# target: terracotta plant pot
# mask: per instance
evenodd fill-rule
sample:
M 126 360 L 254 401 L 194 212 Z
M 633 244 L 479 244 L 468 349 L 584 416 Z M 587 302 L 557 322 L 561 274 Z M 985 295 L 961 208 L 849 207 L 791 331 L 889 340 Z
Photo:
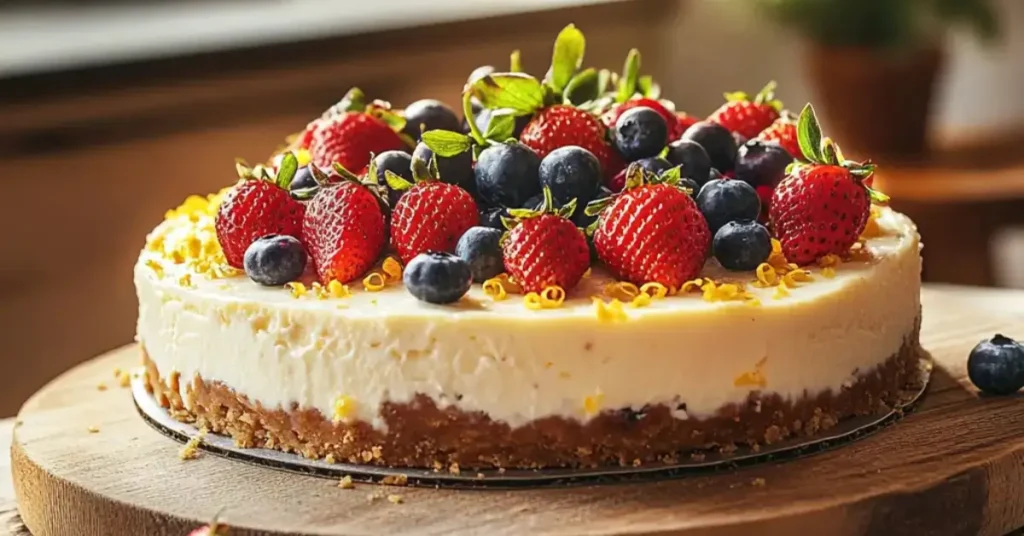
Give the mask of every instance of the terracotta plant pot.
M 808 70 L 816 92 L 818 112 L 828 134 L 842 146 L 845 152 L 858 157 L 895 161 L 918 160 L 926 155 L 930 111 L 937 78 L 944 63 L 944 55 L 941 47 L 935 46 L 903 51 L 880 51 L 852 48 L 830 48 L 813 45 L 808 48 Z

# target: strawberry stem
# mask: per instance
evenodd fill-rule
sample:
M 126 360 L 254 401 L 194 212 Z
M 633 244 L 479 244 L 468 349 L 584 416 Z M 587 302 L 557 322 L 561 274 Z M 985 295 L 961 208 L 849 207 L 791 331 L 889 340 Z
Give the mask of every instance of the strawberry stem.
M 462 101 L 464 115 L 467 123 L 470 129 L 470 135 L 479 145 L 483 145 L 486 143 L 486 139 L 476 124 L 472 109 L 472 95 L 470 90 L 467 87 L 464 92 Z

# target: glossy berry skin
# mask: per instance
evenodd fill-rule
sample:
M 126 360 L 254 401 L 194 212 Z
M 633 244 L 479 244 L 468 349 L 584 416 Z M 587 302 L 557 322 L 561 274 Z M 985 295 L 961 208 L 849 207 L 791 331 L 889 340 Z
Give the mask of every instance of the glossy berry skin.
M 563 205 L 573 199 L 592 199 L 597 192 L 602 182 L 602 175 L 600 164 L 595 156 L 587 150 L 577 146 L 566 146 L 554 150 L 542 159 L 539 169 L 539 178 L 542 188 L 546 186 L 550 188 L 555 202 L 559 205 Z
M 524 202 L 521 207 L 517 208 L 523 208 L 533 210 L 538 210 L 543 207 L 544 202 L 544 198 L 543 194 L 538 194 L 533 196 Z
M 476 186 L 473 171 L 472 151 L 467 151 L 452 157 L 436 157 L 438 177 L 441 181 L 459 186 L 472 194 L 476 193 Z M 421 142 L 415 148 L 412 155 L 412 159 L 421 161 L 429 166 L 430 160 L 434 157 L 434 153 L 426 144 Z
M 293 179 L 289 186 L 289 190 L 294 192 L 295 191 L 315 187 L 317 184 L 308 166 L 298 168 Z
M 786 117 L 780 117 L 758 135 L 757 138 L 763 141 L 773 141 L 778 143 L 795 159 L 804 160 L 802 152 L 800 148 L 797 136 L 796 123 L 792 118 Z
M 808 165 L 798 167 L 794 172 L 783 179 L 775 189 L 769 211 L 770 220 L 775 234 L 782 246 L 782 250 L 788 261 L 801 265 L 810 263 L 827 254 L 841 255 L 847 252 L 863 231 L 870 213 L 870 199 L 866 188 L 846 168 L 830 165 Z
M 761 210 L 757 221 L 763 224 L 768 224 L 770 220 L 769 216 L 771 203 L 774 192 L 774 187 L 766 185 L 761 185 L 754 187 L 761 202 Z
M 350 180 L 344 180 L 322 188 L 308 204 L 303 222 L 303 231 L 308 252 L 313 258 L 320 281 L 326 285 L 332 280 L 346 283 L 362 276 L 377 262 L 386 244 L 386 220 L 378 199 L 366 186 Z
M 693 200 L 678 188 L 665 184 L 647 184 L 624 191 L 601 214 L 593 237 L 598 256 L 615 276 L 638 285 L 649 282 L 658 282 L 666 286 L 678 289 L 686 281 L 696 278 L 703 266 L 710 244 L 711 236 L 706 223 Z
M 334 163 L 339 163 L 352 173 L 361 174 L 369 163 L 372 154 L 379 154 L 393 150 L 407 150 L 405 142 L 384 122 L 366 113 L 358 112 L 346 112 L 331 120 L 322 121 L 313 136 L 310 147 L 312 162 L 322 168 L 331 168 Z
M 525 292 L 540 292 L 549 286 L 557 285 L 567 291 L 576 286 L 589 266 L 590 260 L 589 248 L 583 232 L 568 219 L 548 213 L 525 219 L 509 231 L 503 246 L 503 260 L 508 274 L 517 281 Z
M 427 303 L 443 305 L 456 302 L 467 293 L 472 283 L 472 276 L 469 264 L 458 256 L 444 252 L 425 252 L 416 256 L 407 263 L 403 272 L 403 282 L 407 290 L 416 298 Z
M 501 219 L 502 217 L 506 218 L 510 217 L 505 207 L 494 207 L 481 210 L 479 214 L 479 226 L 488 227 L 504 231 L 505 229 Z
M 393 189 L 387 185 L 385 174 L 386 171 L 390 171 L 395 174 L 410 182 L 414 181 L 411 169 L 411 156 L 407 153 L 403 151 L 387 151 L 374 157 L 373 162 L 376 168 L 376 175 L 372 178 L 377 184 L 386 188 L 388 197 L 388 203 L 390 207 L 394 207 L 402 196 L 404 192 Z
M 735 178 L 754 186 L 767 185 L 774 188 L 786 175 L 786 168 L 793 160 L 792 156 L 776 142 L 767 142 L 757 139 L 752 139 L 740 147 L 738 151 L 735 170 Z
M 696 197 L 696 203 L 707 221 L 710 230 L 713 235 L 727 223 L 733 221 L 755 221 L 760 212 L 760 201 L 754 188 L 743 181 L 722 178 L 710 181 L 703 186 Z
M 307 260 L 307 255 L 300 241 L 292 236 L 282 235 L 269 235 L 260 238 L 253 242 L 246 251 L 244 258 L 244 269 L 249 278 L 255 282 L 267 286 L 280 286 L 297 279 L 301 276 L 305 268 Z
M 423 131 L 436 130 L 460 131 L 460 118 L 446 105 L 438 100 L 430 99 L 421 99 L 408 105 L 403 112 L 406 122 L 403 132 L 412 139 L 418 141 Z
M 602 172 L 606 178 L 612 177 L 625 166 L 623 161 L 612 147 L 605 141 L 606 129 L 596 116 L 588 112 L 572 106 L 556 105 L 538 111 L 524 129 L 519 138 L 522 143 L 530 147 L 542 158 L 558 148 L 572 145 L 581 147 L 591 152 L 600 161 Z
M 673 141 L 679 139 L 684 132 L 690 127 L 700 121 L 700 119 L 685 112 L 676 112 L 675 114 L 677 121 L 677 129 L 678 133 L 672 137 Z
M 238 183 L 226 194 L 218 210 L 215 222 L 216 234 L 228 264 L 239 269 L 243 268 L 245 252 L 254 241 L 263 236 L 275 234 L 293 236 L 301 241 L 303 237 L 303 217 L 306 209 L 303 205 L 291 197 L 287 191 L 268 181 L 262 180 L 245 180 Z
M 673 140 L 678 139 L 690 123 L 683 126 L 680 123 L 679 117 L 658 100 L 644 97 L 631 99 L 615 106 L 601 116 L 602 123 L 609 129 L 614 128 L 619 117 L 628 110 L 639 107 L 647 107 L 657 112 L 664 120 L 668 129 L 669 140 Z
M 504 272 L 503 254 L 500 242 L 503 231 L 489 227 L 475 226 L 465 232 L 456 245 L 455 254 L 464 260 L 469 264 L 474 282 L 481 283 Z
M 519 207 L 529 198 L 541 192 L 539 177 L 539 168 L 541 160 L 537 153 L 524 144 L 514 142 L 492 145 L 481 151 L 474 169 L 475 183 L 479 198 L 488 206 Z
M 771 237 L 766 227 L 759 223 L 750 221 L 738 222 L 734 221 L 725 224 L 715 233 L 712 245 L 713 255 L 724 268 L 733 271 L 753 271 L 762 263 L 766 261 L 772 252 Z
M 618 117 L 612 133 L 613 145 L 623 159 L 630 162 L 658 155 L 668 142 L 668 128 L 663 117 L 653 109 L 646 107 L 636 107 L 628 110 Z
M 680 176 L 694 180 L 699 185 L 706 183 L 710 178 L 710 173 L 712 166 L 710 158 L 702 146 L 696 142 L 685 140 L 676 140 L 669 144 L 665 158 L 672 166 L 680 166 Z
M 736 141 L 728 130 L 718 124 L 707 121 L 703 121 L 693 124 L 682 136 L 682 140 L 695 142 L 704 148 L 709 157 L 712 167 L 723 173 L 730 171 L 734 168 L 737 151 Z
M 992 338 L 979 342 L 970 352 L 967 364 L 968 375 L 971 380 L 982 392 L 992 395 L 1008 395 L 1018 392 L 1024 385 L 1024 347 L 1012 339 L 996 333 Z
M 653 174 L 658 175 L 674 167 L 667 159 L 659 156 L 655 156 L 642 159 L 636 161 L 645 171 Z
M 426 181 L 417 183 L 403 195 L 392 211 L 391 220 L 391 242 L 403 263 L 408 263 L 416 256 L 427 251 L 453 252 L 460 237 L 470 228 L 477 225 L 479 217 L 477 205 L 470 194 L 459 187 L 438 181 Z
M 763 130 L 771 125 L 780 115 L 778 110 L 770 104 L 765 103 L 760 104 L 747 100 L 733 100 L 725 103 L 709 116 L 708 120 L 720 124 L 731 132 L 735 132 L 747 139 L 754 138 Z

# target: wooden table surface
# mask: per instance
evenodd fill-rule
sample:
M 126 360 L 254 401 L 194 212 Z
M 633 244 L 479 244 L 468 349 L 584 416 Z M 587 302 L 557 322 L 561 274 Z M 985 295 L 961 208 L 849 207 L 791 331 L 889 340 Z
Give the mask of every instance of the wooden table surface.
M 1014 316 L 1024 321 L 1024 290 L 993 289 L 944 285 L 926 285 L 926 292 L 939 292 L 963 301 L 965 309 L 983 310 L 987 313 Z M 11 479 L 10 457 L 4 454 L 0 459 L 0 536 L 29 536 L 17 513 L 17 507 Z M 0 451 L 8 452 L 16 419 L 2 419 L 0 423 Z M 1024 534 L 1023 530 L 1013 533 L 1019 535 Z

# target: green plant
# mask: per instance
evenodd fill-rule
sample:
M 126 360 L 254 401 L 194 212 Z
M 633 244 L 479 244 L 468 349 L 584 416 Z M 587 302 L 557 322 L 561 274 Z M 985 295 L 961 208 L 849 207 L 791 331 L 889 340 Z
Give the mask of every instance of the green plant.
M 998 17 L 991 0 L 757 0 L 758 6 L 771 18 L 780 23 L 794 28 L 810 40 L 828 46 L 883 48 L 909 47 L 933 40 L 947 28 L 960 26 L 972 29 L 977 37 L 985 41 L 994 40 L 1000 33 Z

